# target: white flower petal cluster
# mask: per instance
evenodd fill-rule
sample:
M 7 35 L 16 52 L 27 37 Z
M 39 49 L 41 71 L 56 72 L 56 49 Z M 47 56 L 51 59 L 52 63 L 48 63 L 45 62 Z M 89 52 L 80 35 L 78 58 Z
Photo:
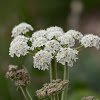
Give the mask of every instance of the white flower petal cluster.
M 38 68 L 39 70 L 43 70 L 47 69 L 48 71 L 50 63 L 53 57 L 52 56 L 50 52 L 43 50 L 39 50 L 41 51 L 37 52 L 33 58 L 34 58 L 33 62 L 34 64 L 34 68 Z
M 70 30 L 68 31 L 64 34 L 68 34 L 71 35 L 74 39 L 79 40 L 81 40 L 82 36 L 83 37 L 82 33 L 79 32 L 74 30 Z
M 54 38 L 57 39 L 62 35 L 64 34 L 60 31 L 56 31 L 54 32 L 47 32 L 46 37 L 46 38 L 50 40 Z
M 77 50 L 74 50 L 70 48 L 61 48 L 59 52 L 57 54 L 56 58 L 57 62 L 62 63 L 60 64 L 65 65 L 65 63 L 68 63 L 68 66 L 72 67 L 73 65 L 73 61 L 77 61 L 75 60 L 79 58 L 77 58 L 78 52 Z
M 47 32 L 46 30 L 41 30 L 37 31 L 32 34 L 32 38 L 35 39 L 39 37 L 45 37 L 45 36 Z
M 47 41 L 47 39 L 43 37 L 39 37 L 35 39 L 34 40 L 32 43 L 31 50 L 33 50 L 37 47 L 40 47 L 45 45 Z
M 48 41 L 45 45 L 44 51 L 45 50 L 46 50 L 51 53 L 53 53 L 53 54 L 61 48 L 61 46 L 58 41 L 54 40 L 50 40 L 52 41 Z
M 64 33 L 62 28 L 57 26 L 55 26 L 47 28 L 47 33 L 61 31 L 59 32 Z
M 20 57 L 22 55 L 23 56 L 27 55 L 29 48 L 30 48 L 27 43 L 29 39 L 30 38 L 28 38 L 24 36 L 20 35 L 16 37 L 15 37 L 11 43 L 10 46 L 9 51 L 9 55 L 12 57 L 14 57 L 14 53 L 17 57 Z
M 100 41 L 100 37 L 96 36 L 92 34 L 87 34 L 89 35 L 85 35 L 81 40 L 81 43 L 85 48 L 94 46 L 95 47 L 98 49 L 99 49 Z
M 60 41 L 61 45 L 68 45 L 66 46 L 71 47 L 75 45 L 75 40 L 71 35 L 67 34 L 62 34 L 64 35 L 60 36 L 58 40 Z
M 30 25 L 24 22 L 22 23 L 21 23 L 13 28 L 12 32 L 12 36 L 10 37 L 15 37 L 22 34 L 25 34 L 30 31 L 33 31 L 33 27 Z

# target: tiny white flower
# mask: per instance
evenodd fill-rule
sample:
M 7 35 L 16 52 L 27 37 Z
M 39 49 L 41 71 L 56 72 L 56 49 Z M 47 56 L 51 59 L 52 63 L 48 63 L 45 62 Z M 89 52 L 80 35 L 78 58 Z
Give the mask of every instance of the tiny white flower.
M 50 40 L 53 39 L 57 39 L 64 34 L 60 31 L 56 31 L 54 32 L 47 32 L 46 37 L 46 38 Z
M 99 49 L 100 41 L 100 37 L 96 36 L 92 34 L 87 34 L 89 35 L 85 35 L 81 40 L 81 44 L 86 48 L 89 47 L 93 47 L 93 46 L 97 48 L 98 49 Z
M 70 30 L 65 33 L 66 34 L 67 34 L 71 35 L 74 39 L 79 40 L 83 37 L 83 34 L 75 30 Z
M 36 47 L 40 47 L 45 45 L 47 41 L 47 39 L 43 37 L 39 37 L 35 39 L 32 41 L 31 51 L 32 49 L 33 51 Z
M 57 62 L 62 63 L 60 64 L 65 65 L 65 63 L 69 64 L 67 65 L 71 67 L 73 66 L 73 61 L 77 61 L 75 60 L 79 58 L 77 58 L 78 52 L 77 50 L 74 50 L 70 48 L 61 48 L 59 52 L 57 54 L 56 58 Z
M 37 31 L 32 34 L 32 38 L 35 39 L 39 37 L 45 37 L 46 32 L 47 34 L 46 30 L 41 30 Z
M 15 37 L 22 34 L 25 34 L 30 31 L 33 31 L 33 27 L 30 25 L 24 22 L 22 23 L 21 23 L 13 28 L 12 32 L 12 36 L 10 37 Z
M 47 28 L 47 32 L 49 33 L 52 32 L 61 31 L 59 32 L 64 33 L 62 28 L 57 26 L 54 26 Z
M 17 57 L 20 57 L 22 55 L 23 56 L 27 55 L 29 48 L 30 48 L 27 43 L 29 39 L 30 38 L 28 38 L 24 36 L 20 35 L 16 37 L 12 40 L 12 41 L 10 45 L 9 51 L 9 55 L 12 57 L 14 57 L 14 53 Z
M 58 40 L 60 41 L 61 45 L 68 45 L 68 47 L 71 47 L 75 45 L 75 40 L 71 35 L 67 34 L 62 34 L 64 35 L 60 36 Z
M 54 40 L 50 40 L 52 41 L 48 41 L 45 45 L 44 51 L 45 50 L 46 50 L 50 52 L 50 53 L 54 53 L 60 49 L 61 47 L 61 46 L 58 41 Z
M 47 69 L 48 71 L 50 63 L 53 57 L 50 52 L 43 50 L 39 50 L 41 51 L 37 52 L 33 58 L 34 60 L 33 59 L 34 67 L 34 68 L 38 68 L 39 70 L 43 70 Z

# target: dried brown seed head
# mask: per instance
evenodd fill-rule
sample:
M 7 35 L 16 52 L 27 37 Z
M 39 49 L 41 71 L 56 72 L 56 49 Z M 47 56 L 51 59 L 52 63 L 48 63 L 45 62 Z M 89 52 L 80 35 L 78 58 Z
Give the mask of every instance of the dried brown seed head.
M 36 91 L 36 93 L 37 97 L 41 99 L 42 98 L 49 97 L 53 95 L 55 95 L 61 91 L 62 91 L 62 89 L 70 82 L 67 80 L 63 80 L 63 81 L 60 79 L 56 79 L 58 80 L 54 80 L 50 83 L 47 83 L 43 85 L 43 87 L 39 90 Z

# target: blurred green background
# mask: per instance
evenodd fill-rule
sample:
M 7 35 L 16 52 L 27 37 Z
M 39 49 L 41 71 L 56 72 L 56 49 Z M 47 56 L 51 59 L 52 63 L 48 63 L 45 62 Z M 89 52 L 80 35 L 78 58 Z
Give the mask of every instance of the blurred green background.
M 38 99 L 35 95 L 35 91 L 40 88 L 41 88 L 43 83 L 49 82 L 49 71 L 42 71 L 33 68 L 32 59 L 33 58 L 29 56 L 17 58 L 18 57 L 11 58 L 9 55 L 9 46 L 12 38 L 9 36 L 11 36 L 11 32 L 14 26 L 22 22 L 26 22 L 32 25 L 33 26 L 35 31 L 41 29 L 46 29 L 47 27 L 54 26 L 59 26 L 63 28 L 65 32 L 66 31 L 70 29 L 75 29 L 80 31 L 84 34 L 92 33 L 97 35 L 100 36 L 100 0 L 0 0 L 0 100 L 25 100 L 19 88 L 17 91 L 17 89 L 13 82 L 12 82 L 8 79 L 5 78 L 5 73 L 6 73 L 8 69 L 8 65 L 11 64 L 19 65 L 20 69 L 22 65 L 26 66 L 30 74 L 31 78 L 31 83 L 28 88 L 34 100 L 38 100 Z M 70 68 L 70 76 L 69 95 L 69 100 L 79 100 L 84 96 L 88 96 L 92 95 L 98 98 L 100 97 L 100 48 L 98 51 L 94 48 L 90 48 L 81 50 L 79 57 L 79 58 L 72 68 Z M 59 64 L 58 63 L 58 68 L 59 78 L 63 78 L 63 68 L 64 67 Z

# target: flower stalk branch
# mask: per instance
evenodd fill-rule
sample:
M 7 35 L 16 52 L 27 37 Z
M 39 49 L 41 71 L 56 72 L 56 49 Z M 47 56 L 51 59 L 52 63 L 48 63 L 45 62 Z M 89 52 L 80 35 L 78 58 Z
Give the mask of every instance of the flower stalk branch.
M 79 50 L 85 46 L 81 46 L 77 48 L 74 50 Z
M 50 82 L 51 82 L 57 78 L 57 71 L 55 70 L 57 70 L 56 66 L 56 62 L 55 59 L 52 59 L 50 69 Z
M 67 62 L 64 67 L 64 78 L 62 79 L 66 80 L 69 80 L 69 69 L 67 65 Z M 68 87 L 68 85 L 64 88 L 64 92 L 63 90 L 62 93 L 61 100 L 67 100 Z
M 20 87 L 21 90 L 26 100 L 33 100 L 30 95 L 26 87 Z
M 57 78 L 57 71 L 56 60 L 54 59 L 52 59 L 50 69 L 50 82 L 51 82 Z M 58 96 L 56 95 L 54 96 L 53 97 L 52 95 L 51 100 L 58 100 Z
M 30 52 L 28 54 L 32 56 L 34 56 L 34 54 Z

